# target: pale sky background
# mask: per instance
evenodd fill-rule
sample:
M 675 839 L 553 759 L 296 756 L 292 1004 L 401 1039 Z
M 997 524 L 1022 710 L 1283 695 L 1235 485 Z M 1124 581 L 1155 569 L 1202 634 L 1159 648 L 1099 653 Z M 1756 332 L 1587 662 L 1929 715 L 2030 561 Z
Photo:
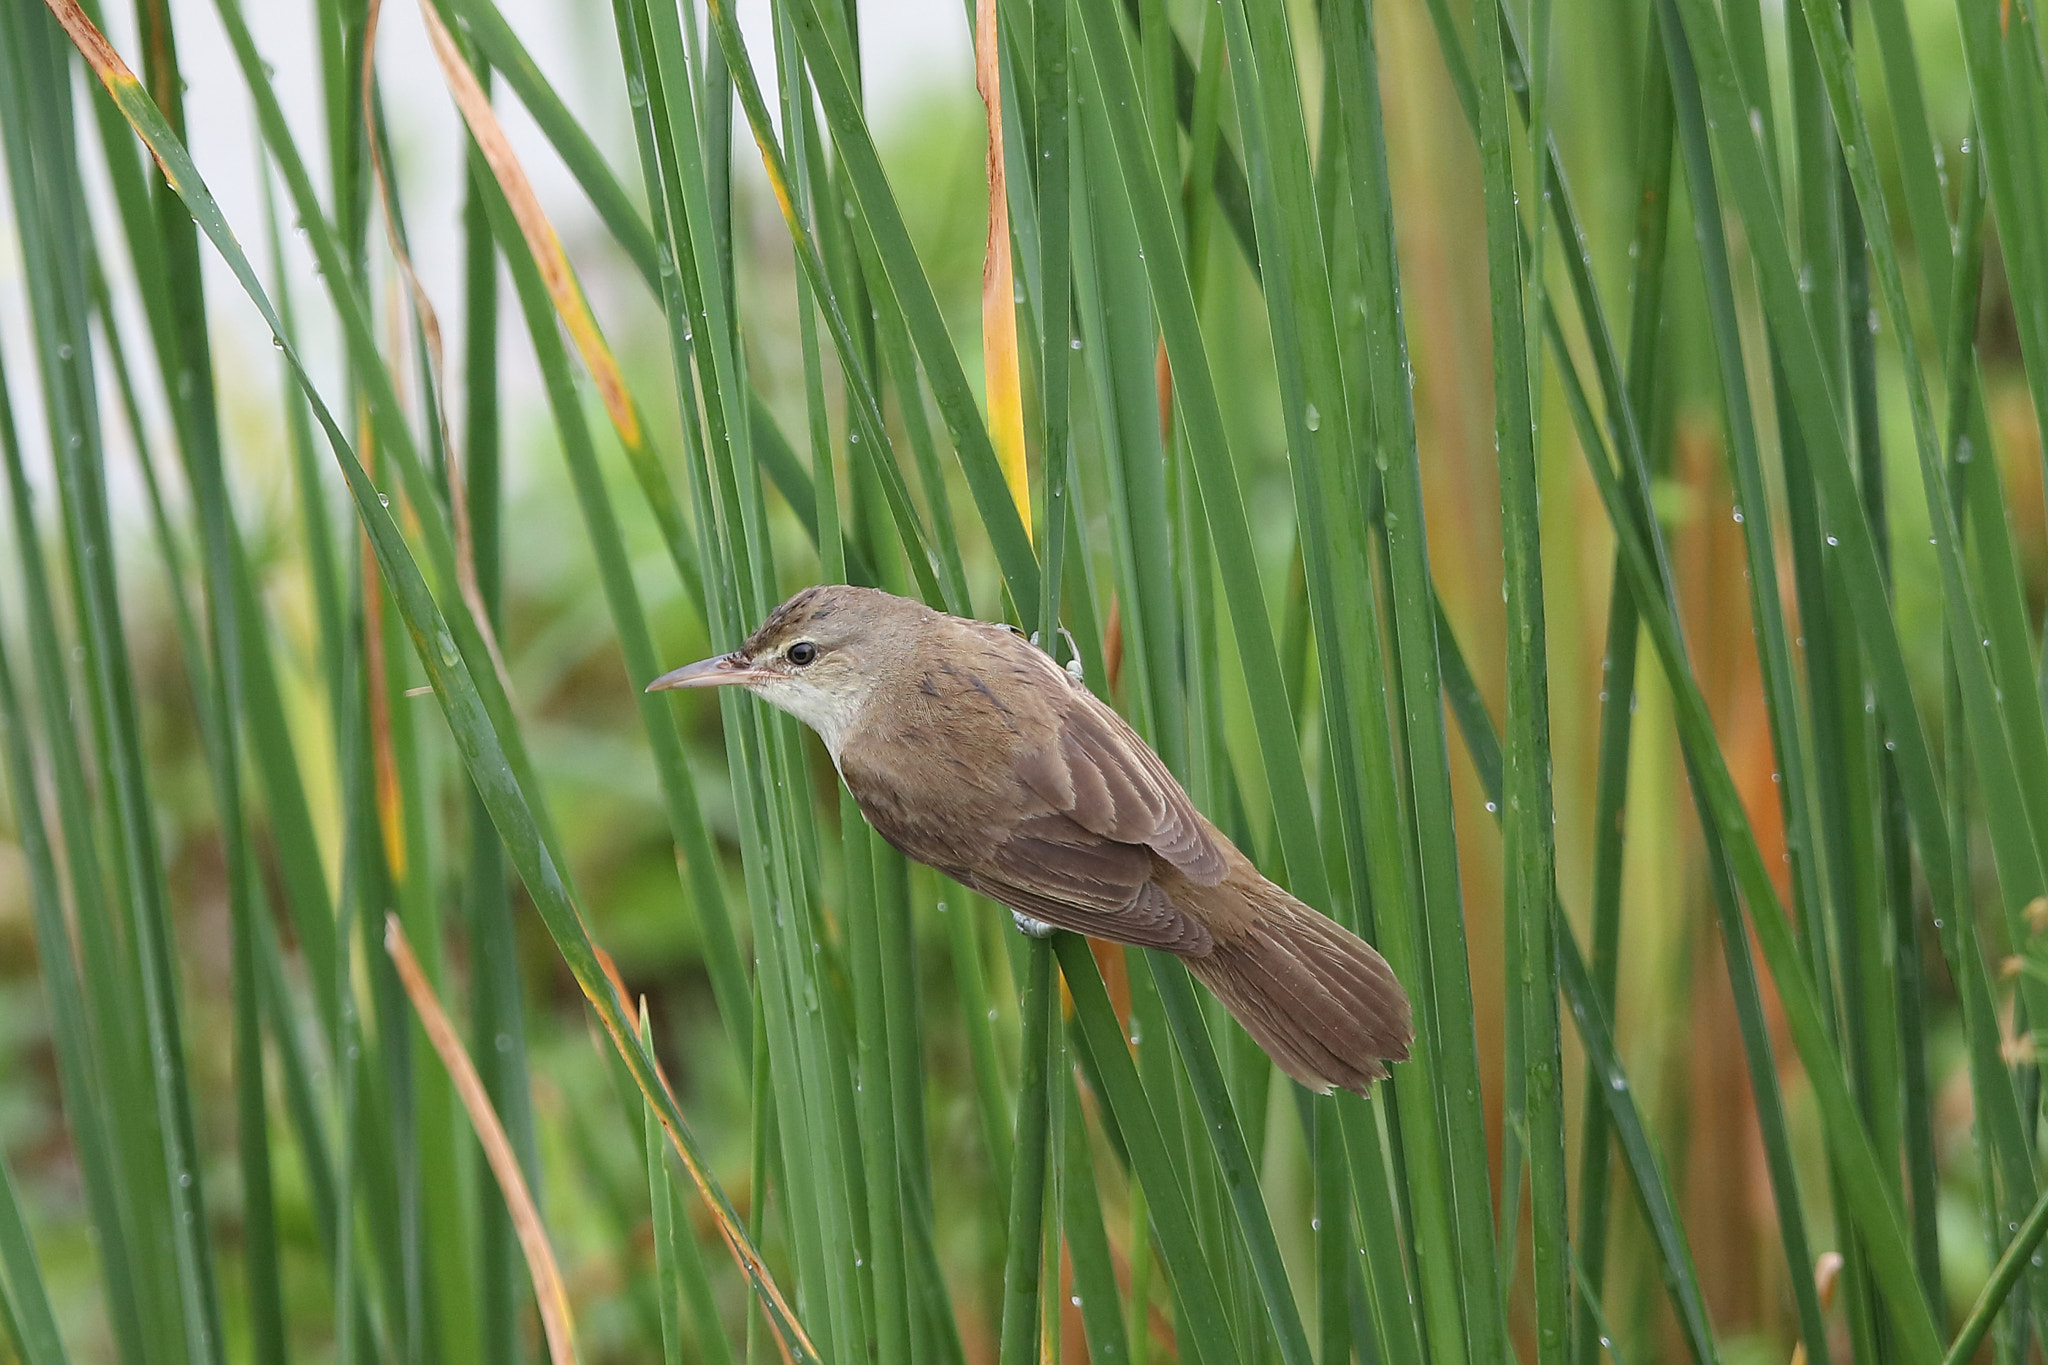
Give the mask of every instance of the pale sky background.
M 385 0 L 378 39 L 379 72 L 396 149 L 414 258 L 454 343 L 460 311 L 461 128 L 413 0 Z M 171 0 L 188 92 L 187 116 L 193 157 L 245 249 L 270 284 L 257 137 L 250 100 L 212 0 Z M 562 98 L 607 155 L 615 173 L 637 199 L 640 185 L 610 6 L 605 0 L 499 0 L 501 10 Z M 885 137 L 893 118 L 945 91 L 973 99 L 971 39 L 962 0 L 883 0 L 862 6 L 862 42 L 872 125 Z M 202 243 L 217 373 L 226 401 L 231 446 L 268 439 L 234 422 L 282 422 L 275 402 L 280 366 L 262 322 L 210 248 Z M 317 58 L 309 4 L 246 0 L 243 7 L 262 55 L 275 70 L 274 86 L 325 195 Z M 586 243 L 591 256 L 580 260 L 602 323 L 609 299 L 637 308 L 645 302 L 608 289 L 596 248 L 608 235 L 538 130 L 501 82 L 500 115 L 573 260 Z M 4 183 L 0 183 L 0 350 L 33 476 L 45 483 L 49 462 L 16 231 Z M 316 375 L 332 374 L 337 348 L 308 253 L 294 241 L 293 289 L 306 356 Z M 504 346 L 506 418 L 517 422 L 521 403 L 536 405 L 529 348 L 508 288 L 500 312 L 513 344 Z M 772 13 L 768 0 L 736 0 L 742 31 L 766 91 L 774 91 Z M 140 512 L 139 490 L 125 432 L 109 430 L 116 516 Z M 104 258 L 122 298 L 126 273 L 112 202 L 102 194 L 93 206 Z M 744 189 L 762 180 L 757 154 L 737 112 L 734 167 Z M 126 329 L 147 406 L 156 391 L 137 314 Z M 136 50 L 129 4 L 108 4 L 112 40 L 133 63 Z M 91 163 L 98 165 L 98 139 L 89 118 L 81 118 Z M 102 407 L 113 412 L 111 376 L 102 368 Z M 373 208 L 372 241 L 382 243 L 382 223 Z

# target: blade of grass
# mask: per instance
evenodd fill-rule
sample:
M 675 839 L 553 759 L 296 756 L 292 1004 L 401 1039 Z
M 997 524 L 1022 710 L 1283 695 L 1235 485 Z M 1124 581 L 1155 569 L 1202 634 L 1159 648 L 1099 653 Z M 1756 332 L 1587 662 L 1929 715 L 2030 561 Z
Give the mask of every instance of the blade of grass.
M 664 1365 L 682 1365 L 684 1357 L 678 1301 L 687 1294 L 695 1321 L 694 1344 L 706 1365 L 734 1365 L 730 1345 L 719 1323 L 699 1255 L 680 1211 L 668 1166 L 667 1148 L 655 1110 L 643 1100 L 643 1141 L 652 1212 L 651 1217 Z M 639 1010 L 639 1033 L 643 1047 L 654 1050 L 644 999 Z
M 1629 758 L 1637 693 L 1639 617 L 1617 554 L 1611 577 L 1606 645 L 1602 661 L 1601 710 L 1593 820 L 1595 839 L 1591 918 L 1592 976 L 1598 1001 L 1611 1017 L 1617 1002 L 1620 964 L 1622 881 Z M 1673 160 L 1673 111 L 1667 67 L 1656 58 L 1658 37 L 1651 33 L 1640 107 L 1645 114 L 1639 151 L 1635 226 L 1630 251 L 1632 274 L 1628 380 L 1637 431 L 1648 430 L 1660 376 L 1658 334 L 1662 323 Z M 1576 1251 L 1590 1294 L 1582 1294 L 1574 1336 L 1576 1365 L 1596 1365 L 1599 1334 L 1590 1318 L 1592 1301 L 1604 1291 L 1608 1234 L 1609 1128 L 1605 1098 L 1590 1084 L 1585 1089 L 1581 1122 L 1580 1205 Z
M 1418 1026 L 1409 1064 L 1394 1076 L 1399 1153 L 1406 1168 L 1405 1204 L 1422 1319 L 1430 1349 L 1454 1364 L 1469 1357 L 1456 1268 L 1456 1206 L 1462 1194 L 1488 1212 L 1486 1163 L 1469 1141 L 1454 1152 L 1451 1137 L 1458 1122 L 1470 1122 L 1477 1102 L 1476 1058 L 1468 1052 L 1470 1033 L 1447 1034 L 1442 1019 L 1469 1019 L 1469 981 L 1453 972 L 1441 1001 L 1434 963 L 1438 957 L 1462 962 L 1457 858 L 1441 701 L 1436 614 L 1430 588 L 1419 459 L 1380 97 L 1373 7 L 1358 14 L 1339 6 L 1332 31 L 1340 83 L 1361 93 L 1347 105 L 1344 141 L 1366 313 L 1390 322 L 1367 331 L 1368 374 L 1375 472 L 1386 502 L 1378 524 L 1387 559 L 1388 658 L 1370 661 L 1365 678 L 1388 679 L 1389 698 L 1361 709 L 1373 847 L 1383 851 L 1369 863 L 1374 922 L 1383 952 L 1412 994 Z M 1438 1100 L 1447 1087 L 1461 1102 L 1456 1114 Z M 1354 1180 L 1380 1179 L 1378 1169 L 1361 1170 L 1354 1161 Z M 1362 637 L 1368 651 L 1379 643 L 1376 630 Z
M 798 251 L 798 259 L 827 322 L 843 368 L 849 378 L 860 378 L 852 410 L 869 459 L 866 467 L 879 476 L 919 588 L 932 600 L 939 600 L 938 563 L 893 456 L 877 398 L 866 378 L 858 348 L 827 278 L 813 237 L 795 213 L 788 192 L 788 168 L 769 126 L 767 112 L 734 21 L 725 6 L 713 6 L 712 26 L 724 58 L 738 78 L 738 91 L 772 185 Z M 827 63 L 838 82 L 819 85 L 838 151 L 845 157 L 851 146 L 835 114 L 834 96 L 851 101 L 830 48 L 813 48 L 815 12 L 801 7 L 791 12 L 815 81 L 821 81 L 821 63 Z M 1027 543 L 1009 549 L 1004 567 L 1015 589 L 1036 581 Z M 967 443 L 969 430 L 982 433 L 981 451 L 989 450 L 980 421 L 947 411 L 957 446 Z M 979 465 L 962 458 L 972 480 Z M 906 282 L 891 279 L 900 299 Z M 1023 528 L 1011 517 L 1021 542 Z M 921 351 L 929 367 L 933 360 Z
M 21 1211 L 17 1188 L 4 1159 L 0 1159 L 0 1307 L 5 1309 L 7 1336 L 12 1339 L 25 1365 L 63 1365 L 67 1358 L 60 1338 L 34 1246 Z
M 1062 1219 L 1073 1275 L 1073 1289 L 1082 1320 L 1089 1362 L 1101 1365 L 1124 1365 L 1131 1358 L 1122 1315 L 1122 1304 L 1113 1267 L 1113 1255 L 1104 1221 L 1104 1209 L 1096 1179 L 1079 1090 L 1070 1071 L 1059 1080 L 1067 1089 L 1062 1103 L 1065 1145 L 1061 1155 Z
M 673 1099 L 623 1023 L 622 1007 L 596 964 L 594 952 L 473 677 L 383 503 L 290 347 L 285 347 L 341 468 L 382 568 L 397 595 L 422 662 L 445 706 L 472 777 L 484 792 L 519 869 L 579 981 L 642 1088 L 653 1099 L 691 1177 L 719 1215 L 728 1244 L 766 1302 L 784 1342 L 808 1360 L 815 1354 L 781 1301 L 763 1265 L 698 1156 Z M 58 0 L 54 13 L 150 150 L 248 296 L 275 327 L 275 312 L 189 157 L 116 54 L 74 4 Z
M 1053 986 L 1054 946 L 1048 939 L 1033 939 L 1029 951 L 1029 971 L 1024 998 L 1024 1034 L 1018 1090 L 1014 1176 L 1010 1194 L 1003 1287 L 999 1360 L 1005 1365 L 1022 1365 L 1040 1359 L 1041 1256 L 1050 1146 L 1048 1088 L 1065 1080 L 1048 1069 L 1056 995 Z
M 1571 1309 L 1560 1046 L 1552 914 L 1554 860 L 1548 683 L 1533 408 L 1530 340 L 1524 328 L 1521 233 L 1507 105 L 1502 6 L 1482 3 L 1475 12 L 1480 156 L 1484 177 L 1494 362 L 1495 434 L 1501 485 L 1503 549 L 1506 569 L 1508 734 L 1502 815 L 1509 918 L 1514 938 L 1508 961 L 1522 979 L 1508 983 L 1521 1026 L 1528 1124 L 1538 1359 L 1561 1362 L 1566 1358 Z M 1489 1212 L 1481 1205 L 1462 1239 L 1467 1270 L 1466 1311 L 1485 1319 L 1496 1313 L 1501 1290 L 1484 1255 L 1477 1225 Z M 1493 1336 L 1473 1334 L 1474 1355 L 1497 1356 L 1503 1329 L 1488 1321 Z M 1545 162 L 1538 156 L 1538 203 L 1545 192 Z M 1532 279 L 1541 280 L 1540 255 L 1526 265 Z M 1540 146 L 1546 133 L 1539 119 L 1532 133 Z M 1511 1168 L 1503 1180 L 1520 1179 Z
M 1608 1006 L 1595 989 L 1595 983 L 1559 903 L 1552 899 L 1561 991 L 1571 1010 L 1590 1071 L 1589 1093 L 1598 1096 L 1608 1117 L 1659 1252 L 1665 1283 L 1694 1359 L 1704 1365 L 1719 1358 L 1705 1302 L 1677 1204 L 1635 1100 L 1635 1093 L 1614 1043 Z M 1484 790 L 1497 816 L 1504 802 L 1504 768 L 1500 742 L 1477 686 L 1453 636 L 1442 631 L 1446 699 Z
M 889 289 L 902 313 L 1009 589 L 1019 607 L 1039 601 L 1038 571 L 1020 509 L 1010 495 L 988 429 L 980 418 L 931 289 L 890 192 L 855 93 L 814 0 L 797 0 L 790 11 L 839 162 L 849 201 L 872 240 Z M 773 184 L 787 181 L 757 92 L 750 95 L 751 77 L 738 29 L 726 6 L 715 7 L 715 27 L 727 59 L 738 76 L 741 99 Z M 794 220 L 789 223 L 807 272 L 823 276 L 809 237 Z M 812 279 L 837 339 L 844 327 L 821 277 Z M 862 430 L 876 452 L 886 451 L 876 418 L 874 431 Z M 842 364 L 849 364 L 850 337 L 840 344 Z
M 69 67 L 39 15 L 23 13 L 36 38 L 11 44 L 23 65 L 4 67 L 5 101 L 30 131 L 39 185 L 28 201 L 38 212 L 17 215 L 32 281 L 31 294 L 44 361 L 59 372 L 45 377 L 68 534 L 72 543 L 88 657 L 90 696 L 106 733 L 106 782 L 119 824 L 128 928 L 140 963 L 141 1011 L 146 1031 L 150 1100 L 160 1151 L 163 1207 L 167 1208 L 179 1331 L 193 1360 L 218 1360 L 221 1327 L 191 1099 L 164 875 L 143 750 L 132 659 L 125 639 L 115 574 L 115 544 L 105 486 L 88 323 L 90 307 L 80 255 L 51 248 L 88 232 L 68 121 L 55 112 L 68 107 Z
M 1062 0 L 1033 5 L 1033 122 L 1038 154 L 1034 162 L 1039 249 L 1037 255 L 1040 345 L 1038 430 L 1044 486 L 1042 499 L 1043 559 L 1038 629 L 1043 644 L 1058 659 L 1058 636 L 1072 477 L 1070 390 L 1073 358 L 1068 343 L 1072 330 L 1071 198 L 1073 175 L 1069 152 L 1070 89 L 1068 77 L 1072 56 L 1067 3 Z M 1077 537 L 1072 550 L 1078 555 L 1084 548 Z
M 1869 239 L 1887 311 L 1893 319 L 1913 413 L 1915 442 L 1930 506 L 1934 509 L 1936 536 L 1958 657 L 1959 675 L 1972 706 L 2001 699 L 1986 675 L 1984 655 L 1977 644 L 1979 619 L 1962 565 L 1958 530 L 1948 498 L 1943 457 L 1905 295 L 1903 276 L 1888 225 L 1886 201 L 1869 153 L 1869 133 L 1857 95 L 1846 29 L 1839 11 L 1807 6 L 1804 12 L 1814 42 L 1856 198 L 1865 219 L 1888 229 L 1872 233 Z M 2011 718 L 2002 739 L 1980 730 L 1972 736 L 1981 771 L 1995 760 L 1986 747 L 1996 744 L 1999 754 L 2033 756 L 2041 735 L 2039 709 L 2024 703 L 1997 709 Z M 2040 809 L 2028 764 L 2008 759 L 2019 772 L 2021 793 L 2036 831 L 2033 842 L 2038 857 Z M 2002 636 L 2017 628 L 2024 642 L 2025 624 L 2008 619 L 2000 622 Z M 2008 898 L 2028 894 L 2032 885 L 2007 886 Z
M 1280 1358 L 1292 1365 L 1306 1365 L 1312 1356 L 1238 1115 L 1231 1103 L 1213 1043 L 1184 969 L 1154 953 L 1146 956 L 1197 1103 L 1208 1130 L 1223 1181 L 1242 1232 L 1268 1318 L 1278 1341 Z
M 26 863 L 40 975 L 51 1013 L 51 1031 L 65 1104 L 81 1166 L 83 1190 L 99 1250 L 103 1290 L 115 1342 L 124 1362 L 142 1359 L 142 1322 L 130 1259 L 136 1230 L 129 1217 L 116 1139 L 94 1077 L 104 1075 L 99 1058 L 116 1040 L 99 1037 L 90 1010 L 106 1008 L 85 993 L 73 954 L 58 877 L 37 785 L 33 741 L 0 637 L 0 728 L 4 728 L 8 779 L 16 821 L 16 838 Z M 74 733 L 61 694 L 47 691 L 57 655 L 45 574 L 3 361 L 0 357 L 0 451 L 5 455 L 23 595 L 29 600 L 31 663 L 38 675 L 46 747 L 58 805 L 58 829 L 66 841 L 85 969 L 107 960 L 107 949 L 93 947 L 100 908 L 77 892 L 99 887 L 92 868 L 78 865 L 94 845 L 72 842 L 73 831 L 91 832 L 90 812 L 77 809 L 85 801 Z
M 866 1248 L 875 1349 L 881 1359 L 912 1359 L 912 1321 L 905 1261 L 905 1221 L 919 1219 L 913 1191 L 906 1186 L 907 1162 L 898 1128 L 897 1095 L 909 1079 L 898 1070 L 890 1050 L 884 919 L 876 880 L 875 843 L 849 793 L 839 794 L 847 957 L 854 996 L 856 1095 L 866 1207 Z M 846 573 L 829 429 L 809 284 L 799 275 L 797 283 L 806 390 L 819 509 L 821 572 L 828 582 L 842 580 Z M 817 135 L 786 10 L 777 17 L 776 52 L 782 76 L 781 120 L 792 149 L 796 206 L 802 215 L 815 219 L 816 190 L 810 154 Z
M 1223 581 L 1242 664 L 1247 672 L 1261 749 L 1278 810 L 1291 888 L 1310 903 L 1327 903 L 1327 884 L 1272 634 L 1260 592 L 1248 521 L 1200 331 L 1184 255 L 1159 169 L 1145 158 L 1146 144 L 1134 122 L 1130 52 L 1114 12 L 1085 5 L 1082 10 L 1087 66 L 1100 91 L 1139 230 L 1141 251 L 1173 365 L 1176 399 L 1183 412 L 1202 486 L 1203 504 L 1224 565 Z
M 222 841 L 231 926 L 232 1025 L 239 1167 L 242 1186 L 243 1270 L 253 1360 L 282 1363 L 286 1354 L 284 1309 L 269 1149 L 264 1050 L 253 923 L 257 891 L 242 794 L 240 718 L 247 711 L 242 630 L 248 619 L 240 609 L 240 536 L 228 496 L 196 229 L 165 183 L 154 184 L 172 331 L 156 338 L 166 389 L 177 394 L 178 442 L 201 531 L 211 687 L 201 690 L 210 733 L 211 780 Z M 163 111 L 173 132 L 183 134 L 182 83 L 171 16 L 162 10 L 145 10 L 138 16 L 147 78 L 155 88 L 172 93 Z M 218 1307 L 210 1307 L 208 1358 L 220 1358 Z M 212 1275 L 203 1255 L 197 1259 L 203 1278 Z
M 1084 939 L 1062 933 L 1053 940 L 1067 989 L 1074 1002 L 1079 1055 L 1129 1150 L 1132 1169 L 1146 1189 L 1146 1205 L 1180 1312 L 1180 1333 L 1199 1342 L 1200 1357 L 1211 1365 L 1227 1365 L 1240 1358 L 1209 1261 L 1202 1257 L 1189 1201 L 1156 1116 Z
M 1943 1359 L 1942 1365 L 1961 1365 L 1972 1358 L 2000 1309 L 2019 1283 L 2048 1229 L 2048 1195 L 2043 1195 L 2005 1249 Z
M 538 1182 L 539 1164 L 527 1063 L 527 1038 L 516 950 L 516 933 L 504 857 L 486 807 L 472 784 L 467 791 L 468 858 L 464 910 L 473 965 L 470 994 L 471 1048 L 486 1095 L 503 1122 L 528 1180 Z M 496 249 L 482 177 L 472 174 L 466 185 L 462 224 L 464 251 L 464 451 L 461 465 L 472 532 L 471 555 L 478 597 L 495 633 L 503 630 L 503 535 L 498 349 L 500 311 Z M 503 1360 L 512 1352 L 521 1288 L 517 1272 L 515 1231 L 501 1192 L 486 1163 L 475 1173 L 478 1348 L 483 1361 Z M 478 74 L 487 96 L 492 88 L 488 68 Z M 304 409 L 293 388 L 294 409 Z
M 2041 106 L 2043 83 L 2035 21 L 2025 9 L 2016 16 L 1966 8 L 1958 11 L 1965 69 L 1969 80 L 1976 143 L 1981 151 L 1996 225 L 2015 297 L 2036 301 L 2035 306 L 2018 309 L 2015 320 L 2037 423 L 2048 410 L 2048 322 L 2038 306 L 2047 263 L 2041 226 L 2044 191 L 2034 160 L 2048 130 Z
M 715 994 L 729 1037 L 739 1037 L 750 1013 L 748 984 L 719 883 L 716 857 L 683 752 L 672 709 L 643 687 L 662 671 L 624 548 L 624 539 L 601 474 L 580 402 L 569 380 L 569 362 L 554 323 L 544 279 L 510 235 L 512 213 L 496 185 L 479 182 L 479 190 L 500 241 L 525 316 L 564 453 L 624 656 L 629 686 L 633 691 L 661 787 L 680 862 L 690 885 Z
M 367 407 L 366 431 L 374 435 L 375 449 L 393 457 L 406 497 L 418 513 L 418 530 L 438 581 L 459 583 L 452 537 L 445 516 L 429 514 L 446 503 L 420 458 L 380 346 L 373 334 L 359 273 L 348 263 L 361 253 L 361 224 L 344 219 L 339 229 L 324 217 L 307 168 L 285 121 L 267 71 L 236 0 L 217 0 L 216 7 L 256 107 L 258 128 L 290 194 L 297 223 L 303 228 L 342 328 L 351 377 Z M 522 788 L 538 790 L 521 731 L 516 725 L 495 642 L 473 611 L 465 610 L 450 617 L 450 634 L 479 681 L 481 700 L 492 718 Z M 567 875 L 559 837 L 545 808 L 532 812 L 549 847 L 552 861 Z M 289 359 L 294 347 L 276 320 L 264 318 Z M 337 169 L 337 183 L 353 183 L 355 171 Z M 133 110 L 115 99 L 133 127 Z M 360 71 L 359 64 L 349 68 L 351 83 Z M 345 193 L 337 198 L 345 206 L 352 202 Z M 256 287 L 253 275 L 244 288 Z
M 1790 641 L 1784 625 L 1776 574 L 1776 548 L 1743 361 L 1729 253 L 1721 218 L 1719 192 L 1700 119 L 1693 72 L 1673 57 L 1669 64 L 1677 114 L 1676 137 L 1684 159 L 1688 192 L 1696 205 L 1694 231 L 1708 303 L 1712 341 L 1720 372 L 1723 413 L 1738 500 L 1734 514 L 1742 519 L 1752 617 L 1763 676 L 1791 870 L 1793 921 L 1805 953 L 1824 965 L 1824 929 L 1817 924 L 1807 847 L 1804 765 L 1791 680 Z M 1717 912 L 1723 923 L 1723 952 L 1741 1011 L 1744 1054 L 1757 1104 L 1784 1251 L 1805 1349 L 1811 1354 L 1826 1349 L 1820 1303 L 1805 1269 L 1811 1262 L 1796 1169 L 1784 1123 L 1784 1106 L 1754 984 L 1754 962 L 1738 930 L 1740 915 L 1719 853 L 1711 870 Z M 1660 14 L 1660 32 L 1672 46 L 1664 27 L 1675 20 Z M 1644 487 L 1640 471 L 1633 482 Z
M 664 213 L 657 207 L 653 229 L 642 219 L 587 132 L 570 113 L 497 8 L 487 0 L 453 0 L 465 26 L 458 38 L 469 37 L 492 68 L 499 69 L 591 202 L 609 232 L 659 302 L 676 273 L 665 269 L 657 239 L 664 235 Z M 814 536 L 817 532 L 815 503 L 810 486 L 757 389 L 748 394 L 751 431 L 766 469 Z M 633 467 L 670 541 L 671 553 L 694 601 L 703 598 L 695 557 L 687 544 L 666 483 L 649 480 L 659 470 L 637 462 Z M 634 109 L 637 133 L 643 109 L 658 103 L 658 76 L 647 73 L 635 43 L 621 43 L 636 49 L 627 54 L 627 94 Z M 875 578 L 865 548 L 848 545 L 849 581 L 871 583 Z M 470 62 L 481 81 L 487 69 L 472 58 Z M 937 523 L 944 553 L 946 530 L 942 517 Z
M 454 1085 L 506 1201 L 527 1263 L 551 1358 L 555 1365 L 570 1365 L 576 1358 L 570 1307 L 562 1277 L 522 1167 L 454 1027 L 442 1009 L 406 937 L 400 918 L 392 913 L 386 917 L 385 946 L 421 1024 Z
M 0 642 L 0 735 L 5 741 L 9 788 L 16 820 L 16 840 L 28 865 L 40 975 L 52 1012 L 51 1034 L 56 1047 L 67 1112 L 84 1172 L 96 1238 L 102 1239 L 102 1271 L 109 1303 L 118 1312 L 128 1290 L 126 1233 L 112 1199 L 116 1184 L 108 1159 L 108 1137 L 98 1095 L 89 1084 L 90 1061 L 82 1052 L 88 1036 L 85 1009 L 73 964 L 55 866 L 41 811 L 31 744 L 7 660 L 4 642 Z M 63 1360 L 54 1324 L 4 1163 L 0 1161 L 0 1195 L 8 1202 L 5 1263 L 6 1298 L 17 1349 L 29 1363 Z
M 985 107 L 987 156 L 988 208 L 982 286 L 983 355 L 989 440 L 1027 540 L 1032 535 L 1015 305 L 1017 292 L 1012 271 L 1010 222 L 1003 135 L 1004 92 L 1000 74 L 1003 64 L 998 59 L 1000 25 L 996 21 L 996 0 L 977 0 L 975 25 L 976 83 Z M 1030 603 L 1019 601 L 1018 610 L 1029 610 Z
M 733 765 L 757 958 L 762 1035 L 772 1056 L 757 1054 L 760 1084 L 773 1098 L 773 1129 L 757 1129 L 757 1165 L 764 1177 L 774 1153 L 792 1206 L 816 1212 L 791 1227 L 800 1280 L 821 1334 L 839 1353 L 855 1330 L 859 1300 L 851 1263 L 856 1242 L 846 1156 L 824 1055 L 832 1048 L 814 1009 L 820 992 L 814 932 L 799 932 L 795 919 L 812 915 L 811 894 L 797 878 L 806 860 L 790 842 L 795 811 L 788 801 L 786 734 L 763 727 L 759 715 L 725 701 L 727 752 Z M 664 190 L 666 219 L 695 323 L 671 309 L 671 337 L 679 370 L 694 355 L 709 429 L 691 476 L 699 504 L 700 538 L 726 572 L 706 586 L 715 642 L 736 642 L 772 601 L 773 587 L 747 441 L 723 429 L 731 397 L 745 380 L 730 311 L 730 284 L 717 208 L 723 162 L 700 137 L 698 90 L 723 92 L 724 75 L 705 66 L 698 35 L 673 12 L 658 6 L 635 11 L 632 28 L 645 69 L 657 75 L 665 122 L 653 125 L 648 140 Z M 772 764 L 785 778 L 755 782 Z M 649 82 L 650 109 L 658 87 Z

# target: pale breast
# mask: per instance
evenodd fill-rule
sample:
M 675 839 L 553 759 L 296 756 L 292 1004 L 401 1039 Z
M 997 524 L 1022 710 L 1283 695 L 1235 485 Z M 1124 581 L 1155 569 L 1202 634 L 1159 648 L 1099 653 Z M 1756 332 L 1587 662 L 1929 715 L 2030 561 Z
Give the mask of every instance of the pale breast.
M 962 868 L 974 861 L 1007 826 L 1042 802 L 1017 779 L 1017 754 L 1041 744 L 1052 723 L 1046 705 L 1008 669 L 981 657 L 955 659 L 935 650 L 932 662 L 872 695 L 837 758 L 850 791 L 877 831 L 910 856 L 946 868 Z

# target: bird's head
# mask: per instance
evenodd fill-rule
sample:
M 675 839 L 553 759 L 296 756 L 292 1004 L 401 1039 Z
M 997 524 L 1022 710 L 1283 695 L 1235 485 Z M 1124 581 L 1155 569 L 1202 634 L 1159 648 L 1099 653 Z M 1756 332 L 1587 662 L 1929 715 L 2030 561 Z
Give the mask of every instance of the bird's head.
M 737 685 L 803 721 L 819 733 L 836 759 L 843 738 L 892 663 L 906 657 L 915 629 L 938 615 L 919 603 L 873 589 L 840 585 L 823 585 L 805 589 L 778 606 L 738 649 L 667 673 L 648 684 L 648 691 Z

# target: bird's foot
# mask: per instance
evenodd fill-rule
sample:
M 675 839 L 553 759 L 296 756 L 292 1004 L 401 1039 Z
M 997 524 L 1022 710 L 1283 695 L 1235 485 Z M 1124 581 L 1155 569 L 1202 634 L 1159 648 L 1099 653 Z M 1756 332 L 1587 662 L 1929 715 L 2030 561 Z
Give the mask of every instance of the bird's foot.
M 1057 932 L 1057 926 L 1013 910 L 1012 914 L 1015 925 L 1019 932 L 1028 937 L 1035 939 L 1047 939 Z
M 1086 686 L 1085 670 L 1074 636 L 1065 626 L 1059 626 L 1057 630 L 1058 635 L 1065 640 L 1070 656 L 1064 668 L 1074 683 L 1080 686 Z M 1033 632 L 1029 638 L 1031 644 L 1043 648 L 1040 637 L 1041 632 Z

